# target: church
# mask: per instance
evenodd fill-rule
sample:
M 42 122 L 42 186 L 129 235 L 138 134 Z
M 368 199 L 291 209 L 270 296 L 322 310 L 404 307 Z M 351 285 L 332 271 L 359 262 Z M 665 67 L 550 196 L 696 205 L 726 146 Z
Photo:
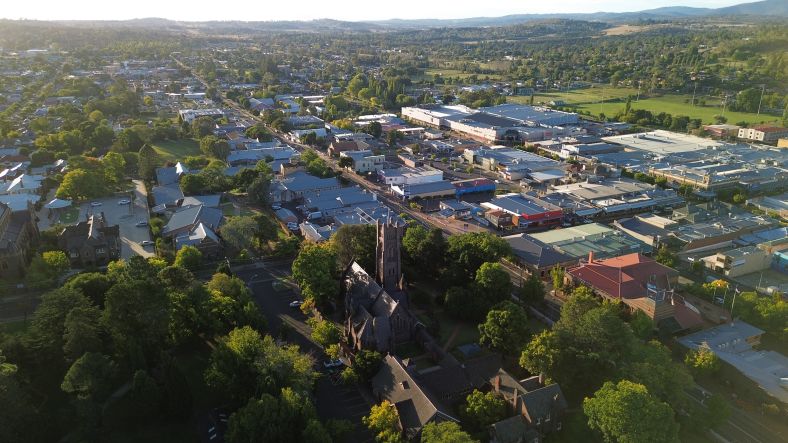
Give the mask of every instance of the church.
M 374 279 L 355 261 L 348 266 L 343 275 L 341 282 L 345 307 L 345 332 L 354 351 L 365 349 L 377 351 L 384 354 L 394 351 L 395 345 L 409 341 L 413 338 L 416 321 L 408 309 L 408 301 L 401 269 L 400 244 L 405 231 L 405 225 L 400 221 L 385 220 L 377 222 L 376 270 Z

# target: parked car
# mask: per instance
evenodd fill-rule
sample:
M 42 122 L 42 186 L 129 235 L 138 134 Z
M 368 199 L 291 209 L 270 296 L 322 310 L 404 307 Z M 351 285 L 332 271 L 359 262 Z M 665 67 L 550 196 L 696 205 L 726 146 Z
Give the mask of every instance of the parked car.
M 90 206 L 95 207 L 102 206 L 102 202 L 94 201 L 90 203 Z
M 141 244 L 139 245 L 143 246 L 147 246 L 154 245 L 154 242 L 149 240 L 145 240 L 139 243 Z
M 344 364 L 338 359 L 334 359 L 336 360 L 327 360 L 323 362 L 323 367 L 327 369 L 332 369 L 337 368 L 342 366 Z
M 135 226 L 140 227 L 145 227 L 149 225 L 148 221 L 144 220 L 139 220 L 135 225 Z
M 288 224 L 287 222 L 287 227 L 292 231 L 299 231 L 300 229 L 298 224 L 293 222 L 289 222 Z
M 282 206 L 280 204 L 276 203 L 275 203 L 271 205 L 271 208 L 274 210 L 278 210 L 282 209 Z
M 303 303 L 304 302 L 300 300 L 297 300 L 290 302 L 289 305 L 291 308 L 299 308 Z
M 127 205 L 131 203 L 132 202 L 128 199 L 123 199 L 118 201 L 118 205 Z

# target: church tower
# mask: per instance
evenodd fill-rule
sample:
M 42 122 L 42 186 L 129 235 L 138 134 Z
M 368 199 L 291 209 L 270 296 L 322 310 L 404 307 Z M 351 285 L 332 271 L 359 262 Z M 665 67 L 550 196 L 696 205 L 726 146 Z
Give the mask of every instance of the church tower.
M 402 276 L 400 250 L 401 241 L 404 235 L 405 229 L 404 224 L 389 219 L 384 222 L 378 221 L 377 226 L 376 267 L 376 280 L 387 292 L 392 293 L 400 290 L 400 283 Z

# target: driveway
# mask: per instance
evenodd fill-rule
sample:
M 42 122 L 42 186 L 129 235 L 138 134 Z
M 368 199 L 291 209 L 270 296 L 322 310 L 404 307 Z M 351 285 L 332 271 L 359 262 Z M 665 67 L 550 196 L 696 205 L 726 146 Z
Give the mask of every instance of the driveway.
M 90 213 L 103 212 L 108 225 L 119 225 L 121 245 L 121 258 L 128 259 L 135 255 L 139 255 L 147 258 L 155 255 L 153 246 L 142 247 L 139 242 L 151 240 L 149 228 L 135 226 L 138 221 L 149 221 L 149 214 L 147 204 L 147 195 L 144 185 L 141 181 L 134 180 L 133 200 L 131 195 L 102 198 L 83 203 L 80 208 L 79 221 L 85 220 Z M 122 205 L 118 202 L 124 199 L 132 200 L 132 204 Z M 91 206 L 92 202 L 99 202 L 101 206 Z

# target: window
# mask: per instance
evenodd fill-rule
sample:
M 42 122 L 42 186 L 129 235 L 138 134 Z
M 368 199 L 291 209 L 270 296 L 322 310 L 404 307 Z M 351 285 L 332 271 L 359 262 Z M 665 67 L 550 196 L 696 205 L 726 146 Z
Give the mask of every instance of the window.
M 545 419 L 546 422 L 549 422 L 551 420 L 550 413 L 547 413 Z

